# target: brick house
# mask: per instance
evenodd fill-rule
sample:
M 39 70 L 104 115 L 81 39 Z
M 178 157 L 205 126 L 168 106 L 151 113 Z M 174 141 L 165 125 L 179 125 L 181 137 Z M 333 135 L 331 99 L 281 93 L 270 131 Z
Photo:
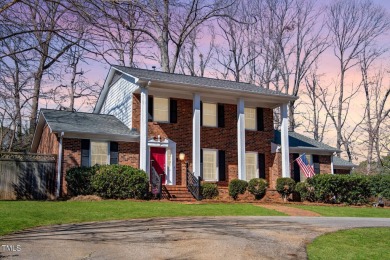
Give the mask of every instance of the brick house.
M 189 162 L 189 168 L 194 175 L 200 177 L 206 182 L 216 183 L 220 186 L 226 186 L 233 179 L 249 180 L 256 177 L 264 178 L 270 183 L 270 187 L 274 189 L 277 178 L 295 176 L 290 170 L 290 162 L 297 151 L 289 147 L 289 140 L 293 141 L 288 131 L 287 103 L 298 98 L 250 84 L 201 77 L 197 77 L 117 66 L 112 66 L 109 72 L 94 110 L 94 114 L 47 110 L 42 110 L 40 116 L 32 147 L 33 152 L 58 154 L 62 162 L 58 167 L 58 175 L 65 193 L 64 177 L 66 170 L 73 166 L 115 163 L 133 165 L 151 174 L 152 169 L 163 176 L 163 183 L 167 186 L 186 186 L 186 171 L 185 162 Z M 333 150 L 319 156 L 321 173 L 330 173 L 331 161 Z M 281 114 L 281 130 L 274 132 L 273 121 L 273 109 L 280 107 Z M 62 127 L 52 127 L 59 119 Z M 113 161 L 111 152 L 117 159 Z

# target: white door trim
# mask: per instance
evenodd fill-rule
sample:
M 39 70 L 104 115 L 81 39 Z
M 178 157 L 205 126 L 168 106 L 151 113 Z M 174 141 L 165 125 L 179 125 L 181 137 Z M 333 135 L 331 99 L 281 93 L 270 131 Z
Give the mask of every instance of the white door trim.
M 167 139 L 161 140 L 152 138 L 148 140 L 148 147 L 157 147 L 166 148 L 165 159 L 166 161 L 165 166 L 166 180 L 165 185 L 176 185 L 176 143 L 169 139 Z M 169 160 L 168 156 L 171 156 L 170 160 L 171 162 L 169 166 L 168 164 Z M 148 163 L 150 169 L 150 160 Z

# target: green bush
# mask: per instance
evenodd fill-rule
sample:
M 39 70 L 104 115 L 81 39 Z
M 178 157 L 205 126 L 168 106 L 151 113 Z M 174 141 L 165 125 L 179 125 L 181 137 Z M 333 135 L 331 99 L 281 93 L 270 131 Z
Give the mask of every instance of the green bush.
M 358 204 L 362 204 L 367 203 L 369 198 L 371 195 L 370 184 L 368 179 L 366 176 L 350 175 L 339 175 L 324 174 L 320 175 L 316 175 L 312 178 L 307 179 L 307 183 L 314 188 L 314 197 L 315 201 L 327 203 L 335 203 Z
M 209 183 L 205 183 L 201 185 L 202 193 L 202 198 L 207 199 L 211 199 L 217 197 L 219 194 L 219 192 L 216 184 Z
M 313 202 L 315 201 L 314 192 L 314 188 L 311 186 L 305 181 L 306 182 L 300 182 L 296 183 L 295 190 L 295 192 L 299 194 L 300 200 L 303 201 L 307 200 L 308 201 Z
M 255 179 L 251 179 L 248 184 L 248 190 L 251 194 L 255 196 L 255 199 L 260 199 L 265 196 L 267 186 L 267 182 L 263 179 L 259 178 L 253 178 Z
M 94 192 L 91 186 L 91 180 L 92 176 L 94 176 L 98 168 L 99 167 L 96 166 L 92 167 L 75 167 L 68 170 L 65 177 L 67 184 L 67 190 L 70 196 L 86 195 L 90 195 Z
M 296 182 L 291 178 L 279 178 L 277 179 L 276 188 L 277 192 L 281 195 L 284 201 L 286 201 L 288 196 L 294 191 Z
M 374 175 L 369 177 L 369 183 L 370 189 L 372 196 L 379 197 L 383 197 L 387 199 L 390 199 L 390 174 L 377 174 L 379 175 Z
M 229 184 L 229 188 L 228 186 L 229 191 L 229 195 L 235 200 L 237 199 L 239 194 L 244 194 L 247 188 L 248 184 L 249 183 L 244 180 L 234 179 Z
M 92 177 L 91 182 L 94 193 L 99 196 L 108 199 L 125 199 L 127 198 L 144 199 L 148 197 L 149 185 L 147 174 L 143 171 L 129 166 L 119 165 L 103 165 L 105 166 L 100 166 L 96 174 Z

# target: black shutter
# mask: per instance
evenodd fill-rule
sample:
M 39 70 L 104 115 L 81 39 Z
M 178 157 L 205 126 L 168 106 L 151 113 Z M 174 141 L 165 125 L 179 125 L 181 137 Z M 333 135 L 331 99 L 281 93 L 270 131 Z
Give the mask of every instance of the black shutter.
M 154 97 L 150 96 L 148 98 L 148 113 L 149 113 L 148 117 L 148 121 L 151 122 L 153 121 L 153 108 L 154 110 L 153 102 L 153 98 Z
M 257 130 L 260 131 L 264 131 L 264 123 L 263 108 L 258 107 L 256 112 L 257 116 Z
M 177 123 L 177 100 L 171 99 L 170 100 L 170 123 Z
M 119 158 L 119 154 L 118 143 L 116 142 L 111 142 L 110 145 L 110 164 L 118 164 Z
M 200 176 L 203 180 L 203 149 L 200 149 Z
M 300 169 L 298 164 L 296 160 L 298 157 L 299 159 L 299 154 L 294 153 L 293 156 L 294 163 L 293 164 L 293 175 L 292 173 L 293 178 L 297 183 L 300 182 Z
M 218 104 L 218 109 L 217 113 L 218 119 L 218 127 L 221 128 L 225 127 L 224 109 L 224 104 Z
M 319 157 L 318 155 L 314 155 L 312 156 L 313 160 L 314 172 L 316 174 L 320 174 L 320 170 Z
M 225 158 L 225 151 L 221 150 L 219 150 L 218 153 L 218 158 L 219 176 L 219 181 L 225 181 L 226 179 Z
M 258 160 L 259 174 L 259 178 L 265 179 L 266 178 L 265 169 L 266 171 L 265 162 L 265 154 L 261 153 L 259 153 L 258 156 Z
M 81 142 L 81 166 L 88 167 L 90 166 L 89 158 L 90 156 L 90 140 L 88 139 L 82 139 Z
M 200 101 L 200 126 L 203 126 L 203 103 L 204 102 Z

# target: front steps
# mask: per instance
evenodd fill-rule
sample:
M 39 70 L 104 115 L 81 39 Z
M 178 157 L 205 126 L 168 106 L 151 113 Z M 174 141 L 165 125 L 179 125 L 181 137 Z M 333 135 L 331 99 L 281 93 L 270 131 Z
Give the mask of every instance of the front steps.
M 189 191 L 188 191 L 186 186 L 174 185 L 165 185 L 166 190 L 163 187 L 163 198 L 167 198 L 171 201 L 184 202 L 195 202 L 196 200 Z M 168 194 L 165 193 L 167 193 L 166 191 L 168 191 Z

